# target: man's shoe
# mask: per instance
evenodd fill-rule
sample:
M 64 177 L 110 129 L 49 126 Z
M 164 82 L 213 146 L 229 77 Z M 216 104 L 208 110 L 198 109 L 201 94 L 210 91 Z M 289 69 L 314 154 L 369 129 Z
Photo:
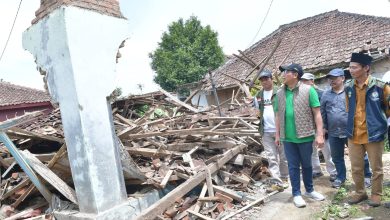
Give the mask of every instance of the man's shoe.
M 303 200 L 302 196 L 294 196 L 293 199 L 293 201 L 296 207 L 301 208 L 306 206 L 306 202 Z
M 389 208 L 390 208 L 390 202 L 386 202 L 385 204 L 384 202 L 384 207 Z
M 322 201 L 325 200 L 325 197 L 321 194 L 315 191 L 311 192 L 312 193 L 305 192 L 304 196 L 311 198 L 318 201 Z
M 337 179 L 337 174 L 331 174 L 330 177 L 330 181 L 333 182 Z
M 336 179 L 336 180 L 331 183 L 333 184 L 331 184 L 333 188 L 337 188 L 337 189 L 341 187 L 343 185 L 345 181 L 342 181 L 338 179 Z
M 357 204 L 363 201 L 368 199 L 368 198 L 367 194 L 363 194 L 365 195 L 356 195 L 351 198 L 348 200 L 348 204 L 353 205 L 353 204 Z
M 372 184 L 371 183 L 371 178 L 366 177 L 365 176 L 364 181 L 365 188 L 370 188 Z
M 374 207 L 379 207 L 381 204 L 381 197 L 378 195 L 371 195 L 371 198 L 369 202 L 367 203 L 371 206 Z
M 313 173 L 312 177 L 313 175 L 313 179 L 320 177 L 324 175 L 322 172 L 317 172 L 319 173 Z

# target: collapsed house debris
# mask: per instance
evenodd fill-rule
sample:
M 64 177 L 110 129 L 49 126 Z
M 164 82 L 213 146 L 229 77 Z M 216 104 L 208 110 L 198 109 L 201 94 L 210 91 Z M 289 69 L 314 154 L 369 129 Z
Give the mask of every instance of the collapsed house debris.
M 221 109 L 224 117 L 220 117 L 216 107 L 200 112 L 196 108 L 177 99 L 166 91 L 162 90 L 158 92 L 137 96 L 131 96 L 113 103 L 113 119 L 118 141 L 127 191 L 129 198 L 135 197 L 151 189 L 163 190 L 165 194 L 162 198 L 144 210 L 139 210 L 129 219 L 187 219 L 191 217 L 203 219 L 227 219 L 263 201 L 267 197 L 283 189 L 273 182 L 267 169 L 267 160 L 261 154 L 263 149 L 256 123 L 258 122 L 255 109 L 242 100 L 232 103 L 230 107 Z M 57 109 L 48 114 L 36 112 L 0 123 L 2 144 L 0 149 L 1 155 L 0 160 L 2 171 L 1 192 L 2 213 L 7 219 L 40 215 L 40 219 L 50 219 L 52 210 L 67 209 L 65 210 L 77 209 L 77 202 L 62 128 L 60 111 Z M 9 145 L 15 145 L 14 153 L 10 150 L 13 146 Z M 16 153 L 21 157 L 16 159 Z M 11 142 L 6 141 L 10 138 Z

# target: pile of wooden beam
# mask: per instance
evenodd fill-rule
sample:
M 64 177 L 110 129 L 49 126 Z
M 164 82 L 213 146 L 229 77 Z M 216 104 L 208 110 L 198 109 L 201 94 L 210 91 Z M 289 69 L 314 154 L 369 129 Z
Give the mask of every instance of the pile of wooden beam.
M 228 109 L 222 109 L 222 118 L 216 108 L 201 112 L 189 104 L 181 101 L 162 89 L 158 94 L 139 97 L 130 97 L 113 104 L 113 119 L 118 139 L 126 185 L 151 186 L 157 189 L 175 188 L 165 196 L 140 214 L 137 219 L 188 219 L 196 216 L 202 219 L 222 219 L 249 208 L 260 201 L 244 194 L 249 191 L 257 191 L 252 183 L 269 177 L 266 160 L 259 155 L 263 149 L 256 124 L 258 120 L 254 108 L 243 103 Z M 50 115 L 44 115 L 40 112 L 31 113 L 15 119 L 0 123 L 1 132 L 12 141 L 2 144 L 0 162 L 3 170 L 1 183 L 0 200 L 15 214 L 19 210 L 41 211 L 38 215 L 48 207 L 54 205 L 48 199 L 59 194 L 69 202 L 67 208 L 73 206 L 77 207 L 77 200 L 74 191 L 59 110 L 54 110 Z M 16 151 L 33 168 L 28 175 L 20 169 L 21 165 L 14 159 Z M 149 109 L 143 115 L 136 113 L 136 106 L 148 105 Z M 234 210 L 236 204 L 245 205 L 243 210 Z M 38 181 L 43 186 L 36 188 L 34 181 Z M 14 152 L 10 151 L 10 144 L 15 146 Z M 37 180 L 32 180 L 31 175 L 37 176 Z M 260 198 L 267 196 L 265 190 Z M 46 200 L 42 200 L 42 195 Z

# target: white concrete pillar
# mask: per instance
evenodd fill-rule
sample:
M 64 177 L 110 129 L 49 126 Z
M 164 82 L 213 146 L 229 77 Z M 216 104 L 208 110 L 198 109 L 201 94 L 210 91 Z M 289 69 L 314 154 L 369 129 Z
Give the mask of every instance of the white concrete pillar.
M 53 99 L 59 103 L 72 173 L 81 214 L 76 218 L 89 219 L 127 219 L 126 215 L 129 211 L 121 163 L 118 150 L 115 143 L 115 135 L 111 115 L 111 108 L 106 98 L 114 89 L 114 76 L 116 64 L 116 55 L 120 44 L 129 34 L 127 20 L 72 6 L 61 6 L 39 20 L 23 34 L 23 46 L 34 55 L 37 65 L 47 73 L 48 89 Z

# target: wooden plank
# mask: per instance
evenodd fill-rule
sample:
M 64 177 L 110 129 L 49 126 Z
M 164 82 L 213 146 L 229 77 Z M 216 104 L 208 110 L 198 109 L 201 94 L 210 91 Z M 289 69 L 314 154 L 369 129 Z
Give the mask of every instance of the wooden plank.
M 206 220 L 216 220 L 214 219 L 199 213 L 189 210 L 187 210 L 187 212 L 200 218 Z
M 239 50 L 238 50 L 240 54 L 253 64 L 254 67 L 256 64 L 253 60 L 244 54 L 243 51 Z
M 77 204 L 77 199 L 75 191 L 70 187 L 61 179 L 32 154 L 27 150 L 25 150 L 21 152 L 25 158 L 29 161 L 29 165 L 43 178 L 55 188 L 68 199 L 74 203 Z
M 233 180 L 239 182 L 240 182 L 246 185 L 249 184 L 250 180 L 242 178 L 236 175 L 229 173 L 225 171 L 221 171 L 220 169 L 219 173 L 220 173 L 224 176 L 228 177 Z
M 1 198 L 1 200 L 3 200 L 14 194 L 14 193 L 30 183 L 30 180 L 29 179 L 25 179 L 22 181 L 17 185 L 10 190 L 5 193 Z
M 252 69 L 247 75 L 245 78 L 246 80 L 255 70 L 259 69 L 259 67 L 267 58 L 267 56 L 265 57 L 254 67 Z
M 170 179 L 170 178 L 174 171 L 173 170 L 169 170 L 161 182 L 160 185 L 161 188 L 165 188 L 166 185 Z
M 201 197 L 197 200 L 203 202 L 218 202 L 216 201 L 220 202 L 224 201 L 220 198 L 215 196 L 213 197 Z
M 190 177 L 189 175 L 179 172 L 176 171 L 175 173 L 179 178 L 188 180 Z
M 21 134 L 27 136 L 31 138 L 47 140 L 62 143 L 64 143 L 64 139 L 62 138 L 54 137 L 56 136 L 45 135 L 37 132 L 29 131 L 20 128 L 14 127 L 12 128 L 11 128 L 5 133 L 13 134 L 17 134 L 15 135 Z
M 213 187 L 215 191 L 216 191 L 222 194 L 232 198 L 235 200 L 240 201 L 240 202 L 243 201 L 243 197 L 239 195 L 232 190 L 226 189 L 222 187 L 218 186 L 216 186 L 214 185 Z
M 136 124 L 130 120 L 126 118 L 119 114 L 115 114 L 115 117 L 121 121 L 122 122 L 128 125 L 133 126 L 137 126 L 137 124 Z
M 194 148 L 194 147 L 199 146 L 201 148 L 207 145 L 203 142 L 192 142 L 190 143 L 179 143 L 167 144 L 167 150 L 172 151 L 187 152 Z
M 186 103 L 190 101 L 199 91 L 200 91 L 202 90 L 198 89 L 193 92 L 185 99 L 184 103 Z M 184 106 L 179 106 L 175 111 L 173 115 L 174 116 L 176 116 L 176 113 L 180 111 L 179 110 Z
M 36 112 L 27 113 L 21 116 L 6 120 L 7 121 L 0 122 L 0 130 L 7 130 L 13 127 L 26 123 L 31 121 L 36 120 L 36 118 L 44 114 L 43 111 L 34 111 Z
M 246 63 L 253 68 L 255 65 L 253 63 L 246 59 L 245 58 L 233 53 L 233 57 L 234 56 L 238 58 Z
M 162 213 L 174 203 L 177 198 L 180 198 L 204 181 L 206 177 L 206 173 L 204 170 L 198 172 L 198 173 L 174 189 L 158 201 L 143 211 L 137 216 L 136 220 L 153 219 L 158 215 Z M 225 164 L 237 154 L 247 147 L 247 145 L 240 145 L 225 152 L 222 157 L 216 162 L 209 165 L 208 166 L 211 174 L 217 171 L 221 167 Z
M 232 141 L 227 140 L 225 141 L 221 141 L 209 142 L 208 145 L 208 149 L 229 149 L 234 147 L 237 146 L 237 143 Z
M 268 55 L 266 59 L 262 64 L 259 71 L 258 72 L 250 82 L 249 84 L 249 88 L 250 90 L 253 86 L 255 82 L 258 78 L 261 72 L 265 67 L 270 59 L 273 55 L 279 46 L 282 40 L 282 38 L 279 38 L 276 43 L 272 50 Z
M 207 167 L 205 168 L 206 174 L 206 181 L 208 193 L 209 197 L 213 197 L 215 196 L 213 188 L 212 180 L 210 172 L 208 168 Z
M 244 120 L 243 119 L 239 119 L 240 122 L 248 128 L 252 130 L 256 130 L 257 132 L 257 129 L 248 123 Z
M 191 129 L 173 130 L 169 130 L 162 132 L 152 132 L 141 134 L 130 134 L 127 138 L 128 139 L 146 138 L 149 137 L 159 136 L 178 135 L 190 135 L 195 133 L 196 132 L 201 131 L 205 131 L 211 129 L 207 127 L 204 128 L 195 128 Z M 126 138 L 122 137 L 125 139 L 127 139 Z
M 259 120 L 258 118 L 254 117 L 209 117 L 208 120 L 219 120 L 234 121 L 241 119 L 247 121 L 255 121 Z
M 182 106 L 186 108 L 195 113 L 196 113 L 200 112 L 195 108 L 181 101 L 175 97 L 173 96 L 168 92 L 160 88 L 159 91 L 160 91 L 169 98 L 171 99 L 171 101 L 179 105 L 180 106 Z
M 27 196 L 33 192 L 35 188 L 35 185 L 34 184 L 30 184 L 26 190 L 12 205 L 12 207 L 17 208 L 21 202 L 23 202 L 27 197 Z
M 222 219 L 222 220 L 226 220 L 229 219 L 234 216 L 246 210 L 259 203 L 263 201 L 267 198 L 279 192 L 280 191 L 275 191 L 261 198 L 254 201 L 240 209 L 238 211 L 228 215 L 223 218 Z
M 203 203 L 203 202 L 198 200 L 193 210 L 195 212 L 199 212 L 202 207 Z M 207 184 L 205 183 L 202 188 L 202 190 L 199 196 L 199 198 L 205 197 L 207 190 Z
M 40 160 L 40 161 L 44 162 L 49 161 L 54 157 L 56 153 L 49 153 L 45 154 L 38 154 L 34 156 Z M 7 163 L 12 163 L 16 160 L 12 157 L 10 157 L 3 160 Z
M 27 209 L 16 214 L 4 219 L 5 220 L 13 220 L 22 219 L 23 216 L 35 210 L 36 209 L 44 206 L 48 204 L 47 203 L 46 201 L 44 202 L 39 203 L 27 208 Z
M 127 147 L 125 148 L 129 153 L 130 154 L 135 155 L 139 155 L 147 157 L 160 156 L 164 156 L 175 155 L 179 156 L 183 154 L 179 152 L 170 151 L 162 149 L 159 150 L 157 149 L 141 148 Z

